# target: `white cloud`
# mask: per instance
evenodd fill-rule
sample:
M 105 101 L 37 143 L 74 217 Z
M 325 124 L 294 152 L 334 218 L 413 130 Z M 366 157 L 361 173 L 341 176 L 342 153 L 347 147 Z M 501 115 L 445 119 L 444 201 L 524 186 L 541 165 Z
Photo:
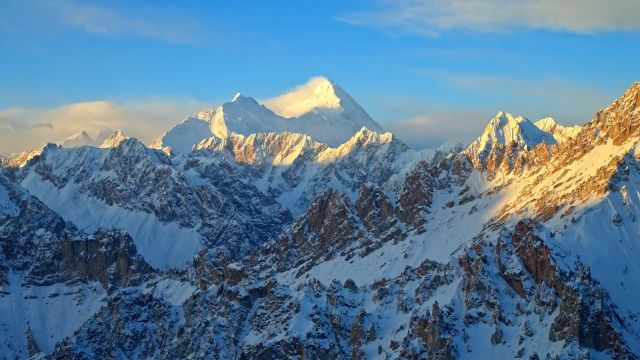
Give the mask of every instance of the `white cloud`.
M 186 117 L 205 107 L 203 103 L 189 99 L 160 99 L 156 100 L 132 101 L 126 102 L 99 101 L 81 102 L 55 108 L 45 109 L 33 109 L 17 108 L 0 110 L 0 154 L 6 155 L 32 149 L 38 149 L 49 142 L 60 142 L 69 137 L 80 132 L 85 131 L 93 138 L 106 131 L 122 130 L 126 135 L 136 137 L 146 143 L 151 143 L 165 131 Z
M 637 0 L 450 0 L 446 1 L 434 0 L 378 0 L 372 9 L 340 15 L 338 19 L 347 23 L 381 28 L 391 31 L 407 32 L 428 36 L 434 36 L 448 31 L 459 30 L 482 32 L 506 32 L 526 29 L 537 30 L 550 30 L 580 33 L 590 33 L 606 31 L 625 30 L 640 31 L 640 7 Z
M 47 29 L 56 27 L 75 28 L 91 34 L 108 35 L 122 35 L 127 34 L 175 43 L 196 43 L 196 35 L 195 20 L 173 13 L 168 13 L 155 9 L 146 8 L 135 11 L 119 9 L 114 7 L 92 4 L 75 0 L 25 0 L 16 2 L 9 2 L 0 13 L 0 28 L 13 29 L 17 31 L 37 27 Z

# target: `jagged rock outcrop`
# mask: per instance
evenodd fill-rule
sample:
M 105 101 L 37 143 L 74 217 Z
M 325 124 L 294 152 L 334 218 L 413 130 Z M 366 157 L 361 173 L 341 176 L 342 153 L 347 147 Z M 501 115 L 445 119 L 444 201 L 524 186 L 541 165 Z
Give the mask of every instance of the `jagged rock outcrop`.
M 26 279 L 28 283 L 41 285 L 62 282 L 71 283 L 77 281 L 98 281 L 107 289 L 137 285 L 154 272 L 152 269 L 137 252 L 133 241 L 129 235 L 121 231 L 109 231 L 100 229 L 89 237 L 72 238 L 65 236 L 55 244 L 55 248 L 44 257 L 36 256 L 32 258 L 33 264 L 26 273 Z M 42 251 L 36 254 L 41 255 Z
M 404 184 L 398 196 L 398 218 L 410 226 L 417 229 L 421 232 L 425 231 L 422 228 L 426 221 L 426 216 L 429 212 L 432 204 L 434 188 L 436 187 L 435 181 L 434 170 L 426 161 L 421 161 L 405 178 Z

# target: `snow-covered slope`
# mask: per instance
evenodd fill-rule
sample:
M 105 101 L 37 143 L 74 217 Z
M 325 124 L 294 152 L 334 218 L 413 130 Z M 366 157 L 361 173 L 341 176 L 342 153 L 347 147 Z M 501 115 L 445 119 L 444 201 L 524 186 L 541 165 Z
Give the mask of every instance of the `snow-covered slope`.
M 195 118 L 189 117 L 179 124 L 162 135 L 151 147 L 160 149 L 167 148 L 172 152 L 180 154 L 188 154 L 194 145 L 207 138 L 213 135 L 208 122 L 198 117 Z
M 581 126 L 577 125 L 569 127 L 558 124 L 553 118 L 549 117 L 538 120 L 535 123 L 536 127 L 537 127 L 543 131 L 549 133 L 553 136 L 557 143 L 561 143 L 567 140 L 567 139 L 574 138 L 581 129 Z

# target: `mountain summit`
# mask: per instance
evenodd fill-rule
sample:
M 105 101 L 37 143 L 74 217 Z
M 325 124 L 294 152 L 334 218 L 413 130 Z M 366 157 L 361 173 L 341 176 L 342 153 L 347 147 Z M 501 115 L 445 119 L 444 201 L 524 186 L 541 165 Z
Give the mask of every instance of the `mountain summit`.
M 225 138 L 232 134 L 247 135 L 268 132 L 293 132 L 309 135 L 315 140 L 333 146 L 341 145 L 363 127 L 376 131 L 382 131 L 381 127 L 373 120 L 351 96 L 329 79 L 322 77 L 317 77 L 285 94 L 266 100 L 263 105 L 253 98 L 237 93 L 232 100 L 221 105 L 213 110 L 203 111 L 193 118 L 189 118 L 163 135 L 154 146 L 159 147 L 170 147 L 174 152 L 189 153 L 195 144 L 211 136 Z
M 365 127 L 374 131 L 382 131 L 380 127 L 349 94 L 332 81 L 324 77 L 314 77 L 304 84 L 282 95 L 266 100 L 263 104 L 282 117 L 304 119 L 311 114 L 320 114 L 328 121 L 339 121 L 336 125 L 344 124 L 352 126 L 356 131 L 360 128 Z
M 557 144 L 556 139 L 549 133 L 542 130 L 529 120 L 522 116 L 514 116 L 511 114 L 500 111 L 494 118 L 490 120 L 482 135 L 469 145 L 465 151 L 474 165 L 484 164 L 491 155 L 493 153 L 497 151 L 501 152 L 506 147 L 515 145 L 518 150 L 530 150 L 539 144 L 544 142 L 548 145 Z

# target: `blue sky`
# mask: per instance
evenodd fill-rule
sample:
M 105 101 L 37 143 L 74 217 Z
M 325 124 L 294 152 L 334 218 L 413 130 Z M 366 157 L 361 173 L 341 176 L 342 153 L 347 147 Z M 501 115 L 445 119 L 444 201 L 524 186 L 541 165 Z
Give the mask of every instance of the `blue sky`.
M 594 112 L 621 94 L 631 82 L 640 80 L 640 20 L 640 11 L 634 1 L 561 0 L 527 0 L 512 3 L 501 0 L 481 0 L 441 2 L 433 0 L 309 1 L 152 1 L 0 0 L 0 128 L 18 132 L 21 122 L 44 123 L 78 103 L 104 104 L 124 121 L 139 122 L 157 118 L 161 129 L 202 107 L 230 99 L 237 90 L 258 99 L 274 96 L 317 75 L 327 76 L 342 86 L 382 125 L 405 136 L 414 146 L 433 146 L 451 136 L 469 140 L 500 109 L 534 119 L 550 115 L 565 124 L 588 122 Z

